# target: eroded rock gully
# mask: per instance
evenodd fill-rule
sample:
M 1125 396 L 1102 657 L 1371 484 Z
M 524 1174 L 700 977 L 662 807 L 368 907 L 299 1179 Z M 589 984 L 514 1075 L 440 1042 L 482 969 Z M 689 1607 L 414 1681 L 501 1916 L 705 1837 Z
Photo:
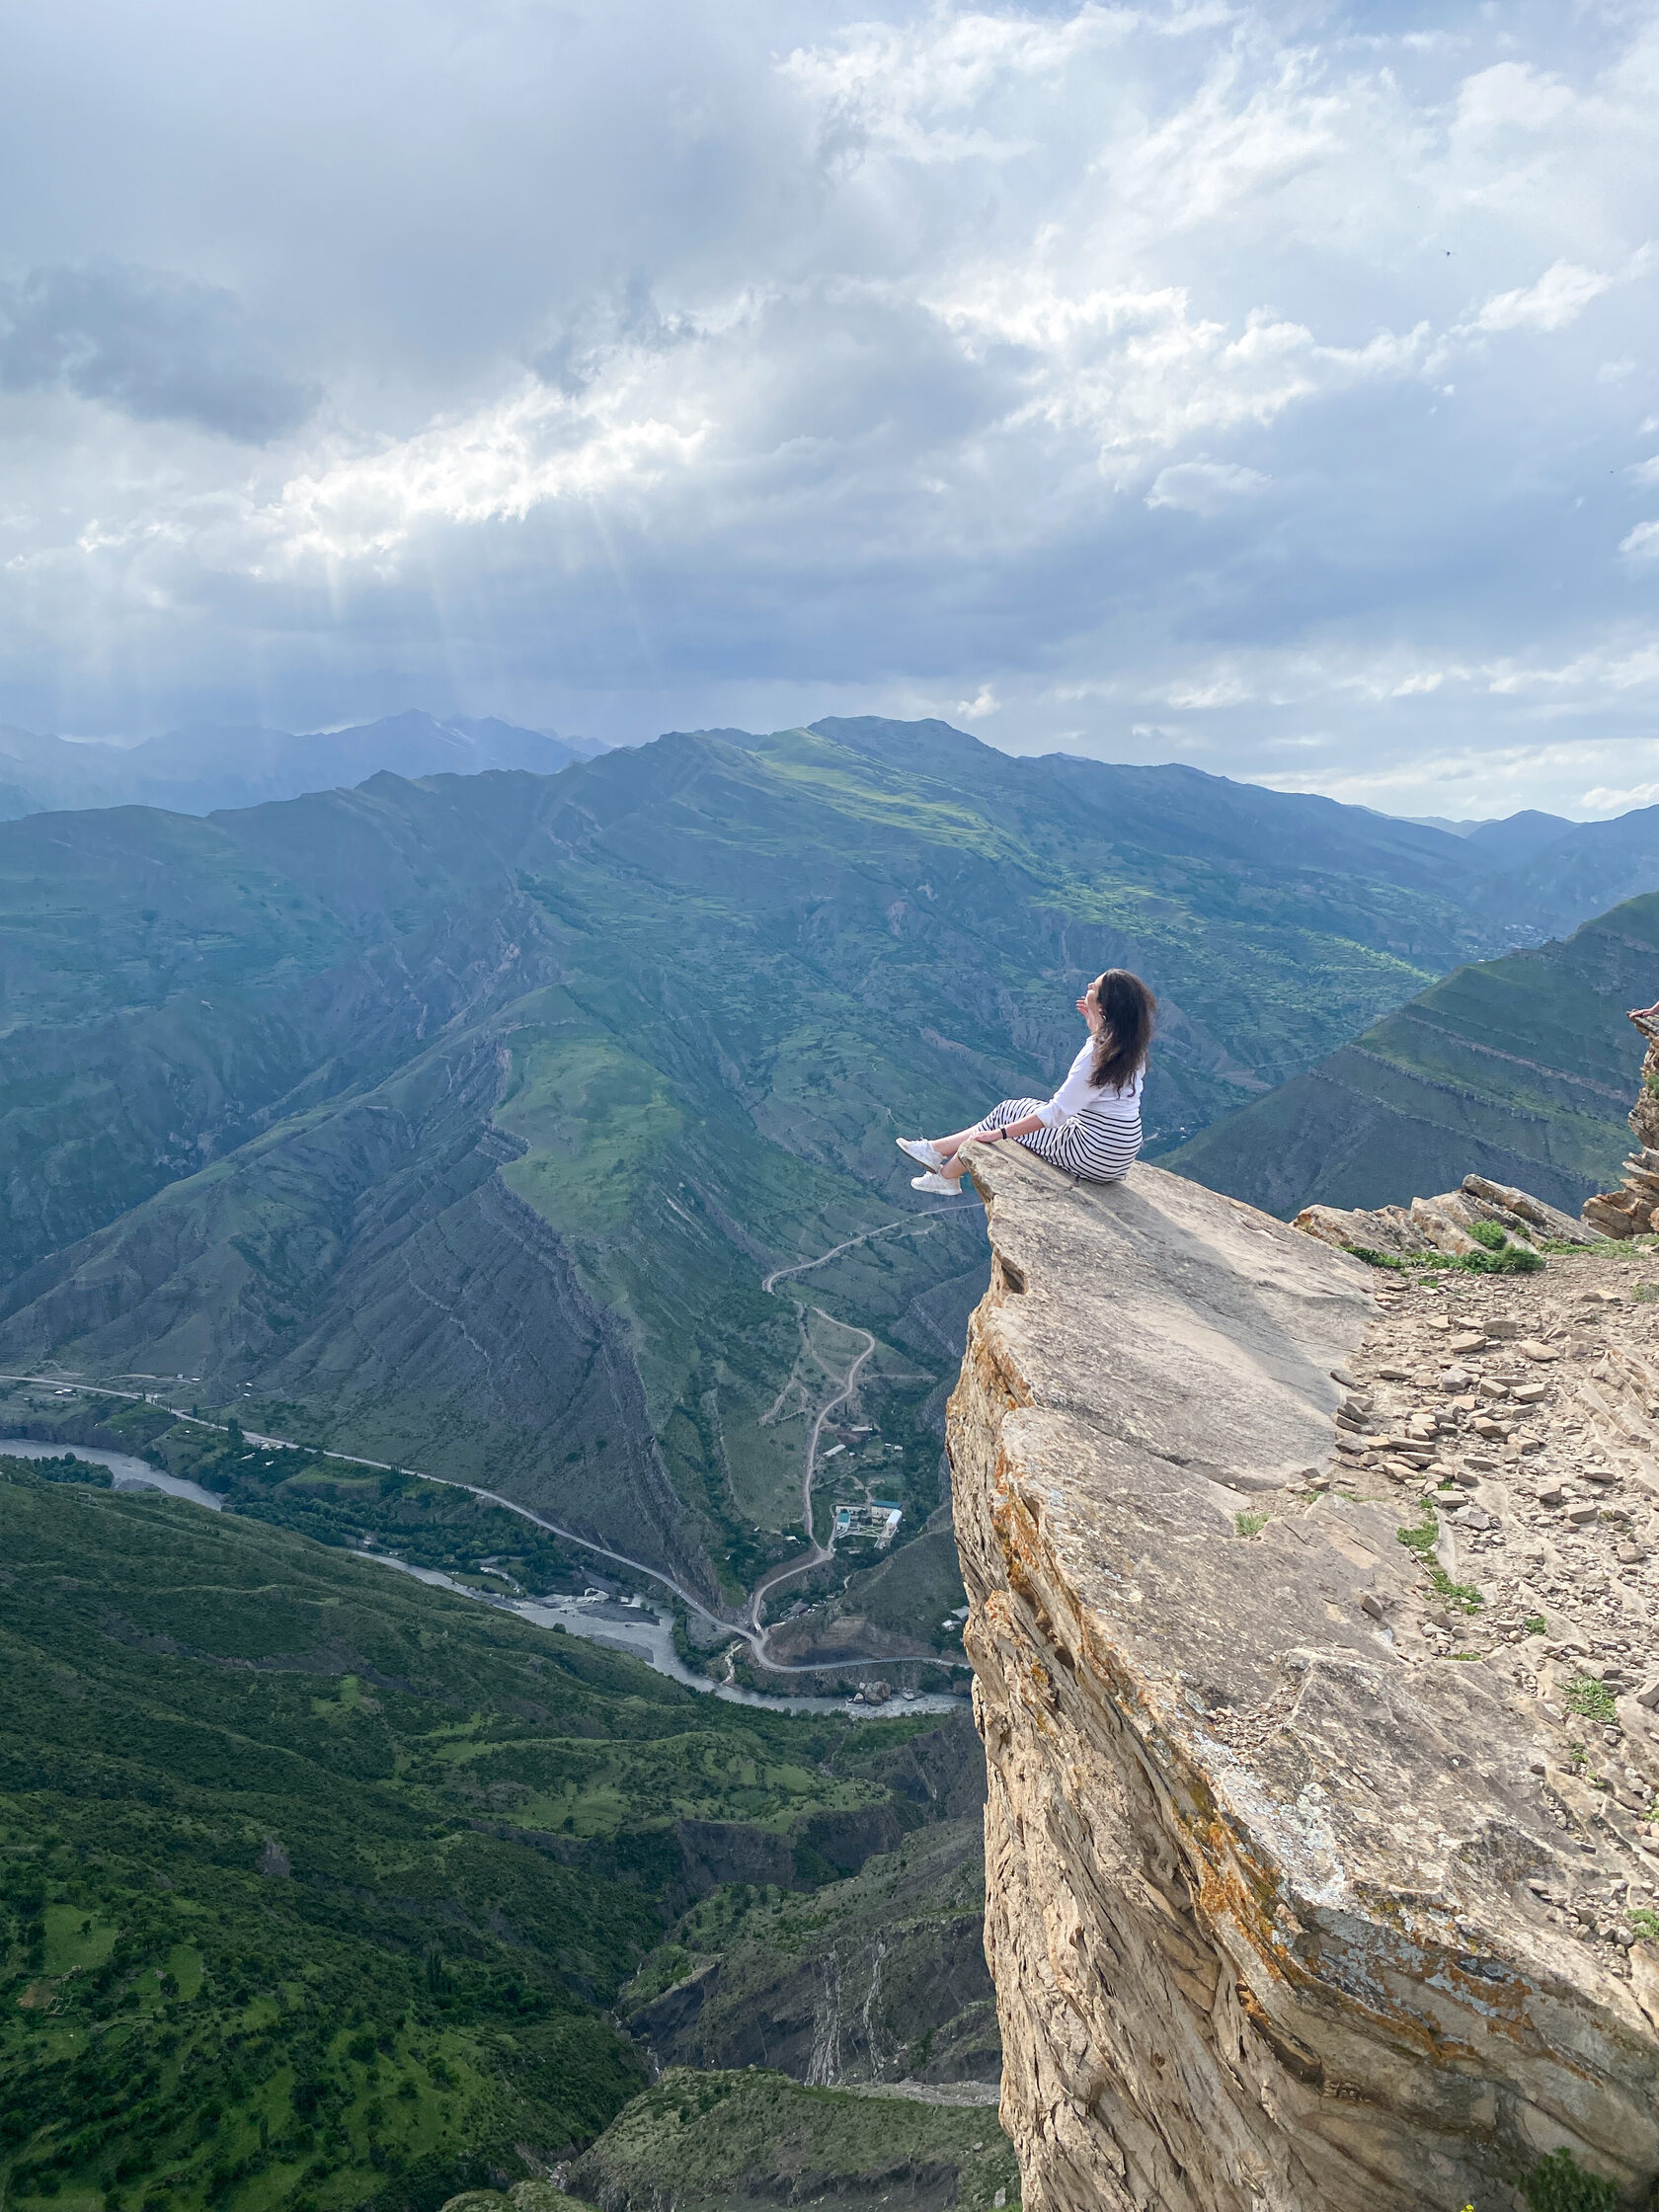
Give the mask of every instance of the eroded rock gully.
M 1659 2173 L 1659 1950 L 1650 1792 L 1659 1776 L 1655 1421 L 1659 1413 L 1659 1306 L 1639 1300 L 1642 1262 L 1592 1250 L 1552 1260 L 1543 1274 L 1411 1287 L 1227 1199 L 1144 1165 L 1114 1189 L 1077 1187 L 1010 1147 L 976 1162 L 995 1259 L 948 1417 L 958 1535 L 972 1605 L 967 1640 L 989 1770 L 987 1937 L 1004 2039 L 1003 2118 L 1020 2151 L 1030 2212 L 1138 2207 L 1184 2212 L 1515 2212 L 1518 2182 L 1559 2146 L 1643 2207 Z

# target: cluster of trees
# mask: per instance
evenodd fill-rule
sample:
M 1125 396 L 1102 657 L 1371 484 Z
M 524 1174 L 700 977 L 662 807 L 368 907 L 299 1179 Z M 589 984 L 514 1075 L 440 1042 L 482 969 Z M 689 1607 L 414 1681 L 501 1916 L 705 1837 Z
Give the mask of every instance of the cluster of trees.
M 693 1697 L 626 1658 L 374 1569 L 246 1515 L 215 1515 L 154 1494 L 65 1493 L 22 1463 L 0 1496 L 0 2183 L 10 2208 L 96 2194 L 109 2212 L 224 2212 L 282 2204 L 297 2212 L 431 2212 L 463 2187 L 523 2172 L 516 2144 L 553 2159 L 595 2136 L 642 2084 L 641 2060 L 609 2016 L 622 1986 L 685 1902 L 679 1817 L 775 1824 L 885 1803 L 923 1818 L 881 1770 L 915 1727 L 750 1713 Z

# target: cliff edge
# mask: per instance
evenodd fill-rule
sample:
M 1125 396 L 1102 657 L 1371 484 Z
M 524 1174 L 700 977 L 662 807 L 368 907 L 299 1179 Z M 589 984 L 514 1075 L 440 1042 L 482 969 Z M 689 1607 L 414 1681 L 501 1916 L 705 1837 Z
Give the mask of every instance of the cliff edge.
M 1515 2212 L 1519 2183 L 1560 2151 L 1644 2207 L 1659 2170 L 1659 1945 L 1591 1925 L 1569 1908 L 1595 1860 L 1608 1893 L 1629 1904 L 1658 1866 L 1634 1825 L 1565 1775 L 1558 1713 L 1484 1654 L 1450 1650 L 1424 1553 L 1400 1542 L 1405 1465 L 1331 1487 L 1339 1426 L 1369 1426 L 1352 1365 L 1400 1327 L 1397 1281 L 1213 1192 L 1143 1164 L 1119 1187 L 1078 1187 L 1010 1146 L 975 1158 L 993 1248 L 992 1285 L 975 1315 L 948 1425 L 978 1714 L 988 1757 L 987 1937 L 1004 2039 L 1002 2118 L 1020 2153 L 1027 2212 Z

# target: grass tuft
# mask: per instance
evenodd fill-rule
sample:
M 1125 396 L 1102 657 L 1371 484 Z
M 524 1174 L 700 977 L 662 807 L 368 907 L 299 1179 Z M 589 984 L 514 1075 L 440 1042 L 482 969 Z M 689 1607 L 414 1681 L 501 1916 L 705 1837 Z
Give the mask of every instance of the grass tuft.
M 1438 1520 L 1431 1505 L 1425 1500 L 1421 1507 L 1422 1517 L 1416 1526 L 1396 1530 L 1397 1540 L 1417 1555 L 1429 1578 L 1433 1591 L 1451 1607 L 1470 1615 L 1482 1610 L 1485 1600 L 1475 1587 L 1455 1581 L 1433 1555 L 1439 1533 Z
M 1573 1678 L 1565 1692 L 1566 1701 L 1570 1709 L 1584 1717 L 1603 1725 L 1616 1725 L 1618 1720 L 1616 1698 L 1603 1683 L 1592 1676 L 1581 1673 Z
M 1617 2212 L 1620 2193 L 1615 2184 L 1583 2171 L 1568 2150 L 1563 2147 L 1542 2160 L 1520 2184 L 1531 2212 Z
M 1483 1274 L 1512 1274 L 1537 1272 L 1547 1264 L 1541 1253 L 1530 1245 L 1511 1242 L 1496 1224 L 1476 1224 L 1476 1230 L 1493 1229 L 1499 1239 L 1498 1246 L 1460 1256 L 1441 1254 L 1402 1255 L 1385 1253 L 1372 1247 L 1355 1244 L 1344 1245 L 1344 1249 L 1370 1266 L 1402 1274 L 1461 1272 Z M 1556 1249 L 1577 1251 L 1580 1247 L 1562 1245 Z M 1486 1246 L 1490 1240 L 1482 1235 L 1480 1241 Z

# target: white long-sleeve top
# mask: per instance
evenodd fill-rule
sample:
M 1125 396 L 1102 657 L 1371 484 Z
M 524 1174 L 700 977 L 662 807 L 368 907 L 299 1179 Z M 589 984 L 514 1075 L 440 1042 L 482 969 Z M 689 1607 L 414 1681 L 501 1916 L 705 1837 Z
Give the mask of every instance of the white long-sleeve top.
M 1145 1075 L 1144 1065 L 1121 1088 L 1093 1085 L 1089 1079 L 1096 1048 L 1092 1034 L 1078 1053 L 1062 1084 L 1049 1102 L 1037 1110 L 1046 1127 L 1054 1127 L 1084 1111 L 1105 1119 L 1129 1121 L 1138 1118 Z

